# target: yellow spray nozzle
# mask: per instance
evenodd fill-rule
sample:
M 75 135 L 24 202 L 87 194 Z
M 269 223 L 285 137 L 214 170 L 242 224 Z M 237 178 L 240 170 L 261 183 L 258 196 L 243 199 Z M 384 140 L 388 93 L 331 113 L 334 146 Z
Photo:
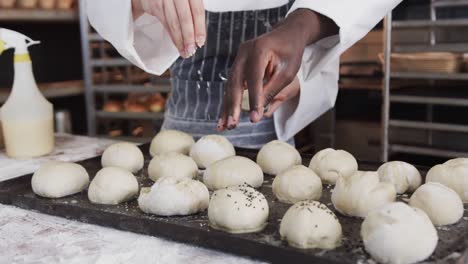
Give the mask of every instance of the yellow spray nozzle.
M 0 56 L 6 48 L 6 46 L 5 41 L 4 43 L 1 39 L 0 42 Z
M 14 62 L 17 63 L 27 62 L 31 62 L 31 58 L 30 58 L 29 54 L 25 53 L 26 54 L 15 54 L 14 57 Z

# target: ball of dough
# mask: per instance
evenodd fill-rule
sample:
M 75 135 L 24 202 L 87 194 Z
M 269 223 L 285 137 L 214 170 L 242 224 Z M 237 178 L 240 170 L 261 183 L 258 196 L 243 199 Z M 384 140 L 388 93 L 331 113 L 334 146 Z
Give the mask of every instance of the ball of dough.
M 384 164 L 378 168 L 378 172 L 379 176 L 381 182 L 387 182 L 393 184 L 398 194 L 406 193 L 406 191 L 413 192 L 421 185 L 422 179 L 420 174 L 418 170 L 412 165 L 408 163 L 400 161 L 392 161 Z
M 31 182 L 33 192 L 40 196 L 48 198 L 60 198 L 81 192 L 88 187 L 89 181 L 89 176 L 84 167 L 78 164 L 74 163 L 56 161 L 52 161 L 44 164 L 33 174 Z
M 272 190 L 275 195 L 281 202 L 293 204 L 305 200 L 316 200 L 320 199 L 322 192 L 322 183 L 319 177 L 310 169 L 302 165 L 296 165 L 282 172 L 276 176 L 272 184 Z
M 458 158 L 447 161 L 443 164 L 436 165 L 429 170 L 426 176 L 426 182 L 438 182 L 456 191 L 464 203 L 468 203 L 468 158 Z
M 198 169 L 197 165 L 193 159 L 180 153 L 172 152 L 167 153 L 155 155 L 148 165 L 148 175 L 151 180 L 156 181 L 161 178 L 165 177 L 184 178 L 196 178 L 198 173 Z
M 137 196 L 139 188 L 139 184 L 135 176 L 130 172 L 124 169 L 117 167 L 107 167 L 100 170 L 93 179 L 90 184 L 88 191 L 88 198 L 92 203 L 114 205 L 131 200 Z
M 203 211 L 208 207 L 209 199 L 209 192 L 205 185 L 198 181 L 187 178 L 182 178 L 166 177 L 160 179 L 150 188 L 142 188 L 138 200 L 138 204 L 141 210 L 146 213 L 162 216 L 188 215 Z
M 135 144 L 126 142 L 123 142 L 110 145 L 104 152 L 101 159 L 102 167 L 119 167 L 127 170 L 133 173 L 135 173 L 142 169 L 144 165 L 144 158 L 143 154 L 139 148 Z
M 376 260 L 380 263 L 399 264 L 406 264 L 419 262 L 427 258 L 432 254 L 436 247 L 438 239 L 437 231 L 426 214 L 421 210 L 416 208 L 412 208 L 401 202 L 387 204 L 383 207 L 373 211 L 365 218 L 361 228 L 361 236 L 363 240 L 366 251 Z
M 272 175 L 276 175 L 285 170 L 295 165 L 299 165 L 302 163 L 302 159 L 298 151 L 292 146 L 284 142 L 277 140 L 275 140 L 268 143 L 261 148 L 257 156 L 257 163 L 262 169 L 264 173 Z
M 149 152 L 151 156 L 172 152 L 182 153 L 180 154 L 188 155 L 192 146 L 196 143 L 195 142 L 192 136 L 186 133 L 180 131 L 174 130 L 163 130 L 157 134 L 153 139 L 151 143 Z
M 423 210 L 431 220 L 433 224 L 439 226 L 457 223 L 462 218 L 464 211 L 463 202 L 455 191 L 439 183 L 433 182 L 428 182 L 417 189 L 410 198 L 409 205 Z
M 264 176 L 260 167 L 253 161 L 247 158 L 238 156 L 234 156 L 216 162 L 207 167 L 206 171 L 204 173 L 203 180 L 206 186 L 211 190 L 215 190 L 227 188 L 227 187 L 240 185 L 245 183 L 255 188 L 259 187 L 263 184 Z
M 377 172 L 367 172 L 359 171 L 348 177 L 339 177 L 333 190 L 331 198 L 334 207 L 341 213 L 349 216 L 364 217 L 372 210 L 392 202 L 396 200 L 396 191 L 393 185 L 389 183 L 380 182 Z
M 195 143 L 190 151 L 190 155 L 195 161 L 200 169 L 204 169 L 213 163 L 220 160 L 230 157 L 235 156 L 235 150 L 233 146 L 225 137 L 218 135 L 208 135 L 204 136 Z
M 324 183 L 331 184 L 335 184 L 339 176 L 347 177 L 350 176 L 356 172 L 358 168 L 357 160 L 349 153 L 343 150 L 336 150 L 329 148 L 326 149 L 322 150 L 315 154 L 310 162 L 309 167 L 321 178 Z
M 208 209 L 208 215 L 211 227 L 231 233 L 249 233 L 263 230 L 267 223 L 269 211 L 268 203 L 262 193 L 246 185 L 240 185 L 218 190 L 214 192 L 211 198 Z
M 282 219 L 280 227 L 280 234 L 283 239 L 288 241 L 288 244 L 294 247 L 306 249 L 310 248 L 333 249 L 340 245 L 342 234 L 342 229 L 338 219 L 333 212 L 329 210 L 326 206 L 317 201 L 306 200 L 297 203 L 290 207 Z

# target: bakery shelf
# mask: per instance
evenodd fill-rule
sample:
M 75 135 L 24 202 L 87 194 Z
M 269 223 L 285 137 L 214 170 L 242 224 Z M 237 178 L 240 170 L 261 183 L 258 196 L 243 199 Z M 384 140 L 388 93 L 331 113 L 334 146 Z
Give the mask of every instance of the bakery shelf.
M 153 139 L 150 137 L 143 137 L 125 136 L 99 136 L 99 138 L 115 140 L 128 142 L 137 143 L 141 144 L 150 142 Z
M 447 149 L 443 149 L 431 147 L 415 146 L 395 144 L 393 144 L 389 147 L 391 151 L 395 152 L 411 154 L 423 155 L 427 156 L 442 157 L 450 158 L 457 157 L 468 157 L 468 152 L 453 150 Z
M 155 93 L 159 92 L 163 93 L 167 93 L 171 91 L 171 87 L 170 84 L 166 84 L 164 83 L 162 84 L 158 84 L 149 86 L 143 85 L 132 85 L 118 84 L 114 85 L 110 84 L 102 85 L 94 85 L 92 86 L 95 92 L 100 93 L 121 93 L 125 94 L 134 92 L 139 93 Z
M 85 1 L 78 1 L 79 7 L 79 15 L 85 89 L 86 108 L 88 135 L 92 136 L 105 137 L 111 132 L 112 127 L 112 123 L 116 121 L 124 127 L 128 126 L 143 125 L 145 134 L 153 134 L 155 128 L 164 118 L 164 113 L 144 112 L 107 112 L 102 110 L 101 106 L 113 100 L 121 100 L 127 96 L 137 96 L 141 93 L 169 93 L 171 90 L 171 82 L 167 75 L 156 77 L 146 73 L 121 56 L 116 49 L 93 29 L 89 23 L 86 12 Z M 131 136 L 131 132 L 127 131 L 116 139 L 129 140 L 133 141 L 142 139 L 138 137 Z
M 450 43 L 444 42 L 440 35 L 451 33 L 461 27 L 468 27 L 468 18 L 446 19 L 438 19 L 439 8 L 456 8 L 460 6 L 468 6 L 468 0 L 430 0 L 428 15 L 431 19 L 423 20 L 414 20 L 396 21 L 392 20 L 392 11 L 388 14 L 385 20 L 384 79 L 382 114 L 382 161 L 388 161 L 390 154 L 399 153 L 407 153 L 421 155 L 453 158 L 454 157 L 468 157 L 468 149 L 451 150 L 438 148 L 433 145 L 433 137 L 436 132 L 441 131 L 445 133 L 455 132 L 461 137 L 468 137 L 468 126 L 441 120 L 436 123 L 432 122 L 441 108 L 436 106 L 468 107 L 468 101 L 467 90 L 462 87 L 468 79 L 468 73 L 461 73 L 457 71 L 444 73 L 440 71 L 414 72 L 408 71 L 392 71 L 392 63 L 390 59 L 395 52 L 402 53 L 443 52 L 464 53 L 468 52 L 468 43 Z M 395 103 L 402 103 L 423 106 L 425 117 L 414 121 L 392 119 L 390 108 Z M 390 137 L 390 128 L 395 129 L 402 128 L 409 132 L 424 131 L 425 135 L 423 140 L 424 144 L 415 146 L 415 142 L 407 142 L 403 144 Z M 427 43 L 394 43 L 392 32 L 397 31 L 401 33 L 406 30 L 426 31 L 428 38 Z M 412 81 L 423 82 L 425 83 L 418 85 L 419 91 L 412 89 L 405 89 L 393 90 L 395 83 Z M 447 85 L 456 85 L 460 88 L 448 89 Z
M 90 61 L 92 67 L 100 67 L 119 66 L 123 66 L 132 65 L 128 60 L 121 58 L 106 58 L 102 59 L 93 59 Z
M 442 7 L 453 7 L 464 6 L 468 6 L 468 1 L 466 0 L 436 0 L 433 2 L 433 6 L 437 8 Z
M 44 96 L 49 99 L 56 98 L 71 96 L 82 95 L 84 92 L 84 86 L 83 81 L 67 81 L 65 82 L 58 82 L 38 84 L 38 87 L 41 91 Z M 9 95 L 11 89 L 0 89 L 0 103 L 5 102 Z
M 105 40 L 97 33 L 90 33 L 89 36 L 89 40 L 92 41 L 100 41 Z
M 404 53 L 425 52 L 443 52 L 468 53 L 468 45 L 465 43 L 444 43 L 442 44 L 431 45 L 427 44 L 426 45 L 422 44 L 402 45 L 395 45 L 393 49 L 394 52 Z
M 441 123 L 427 122 L 418 121 L 398 120 L 389 120 L 389 126 L 393 127 L 406 128 L 417 129 L 437 131 L 457 132 L 464 133 L 468 133 L 468 126 L 466 125 L 450 124 Z
M 162 120 L 164 117 L 164 113 L 144 112 L 115 112 L 97 111 L 95 115 L 99 118 L 114 119 L 121 119 L 140 120 Z
M 453 106 L 468 107 L 468 99 L 459 98 L 437 97 L 420 96 L 410 95 L 392 95 L 390 99 L 391 102 L 400 103 L 406 103 L 423 104 L 442 105 Z
M 439 80 L 468 80 L 468 73 L 439 73 L 433 72 L 435 73 L 429 72 L 391 72 L 390 77 L 393 78 L 415 79 Z
M 443 20 L 437 20 L 433 21 L 427 20 L 411 20 L 399 21 L 395 21 L 392 23 L 392 27 L 397 28 L 395 29 L 402 28 L 414 28 L 435 27 L 463 27 L 468 26 L 468 19 L 445 19 Z
M 19 22 L 78 22 L 79 16 L 77 10 L 56 10 L 28 9 L 0 9 L 0 21 Z

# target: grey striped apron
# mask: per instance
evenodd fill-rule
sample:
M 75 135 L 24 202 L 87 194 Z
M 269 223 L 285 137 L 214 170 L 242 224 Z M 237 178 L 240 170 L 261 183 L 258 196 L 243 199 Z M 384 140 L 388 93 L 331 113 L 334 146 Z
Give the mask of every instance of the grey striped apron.
M 271 30 L 273 25 L 284 18 L 292 4 L 290 3 L 276 8 L 251 11 L 219 12 L 206 12 L 207 38 L 205 46 L 197 51 L 194 56 L 188 59 L 179 58 L 171 67 L 172 92 L 167 104 L 164 123 L 161 129 L 173 129 L 183 131 L 193 135 L 195 139 L 208 134 L 221 134 L 225 136 L 237 147 L 257 149 L 272 140 L 277 139 L 273 119 L 264 119 L 258 123 L 254 124 L 250 122 L 249 113 L 242 111 L 240 123 L 236 129 L 220 133 L 216 132 L 216 125 L 221 112 L 222 100 L 227 76 L 236 56 L 240 44 L 247 40 L 252 39 Z

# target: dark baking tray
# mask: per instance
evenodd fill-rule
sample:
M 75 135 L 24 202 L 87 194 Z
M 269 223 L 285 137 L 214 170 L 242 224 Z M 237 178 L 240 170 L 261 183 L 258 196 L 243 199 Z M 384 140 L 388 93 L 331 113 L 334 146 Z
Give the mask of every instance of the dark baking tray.
M 159 217 L 142 213 L 139 209 L 135 200 L 117 206 L 95 205 L 88 201 L 86 192 L 81 193 L 60 199 L 48 199 L 39 197 L 32 192 L 30 184 L 31 174 L 23 177 L 0 183 L 0 203 L 7 204 L 65 218 L 142 234 L 160 237 L 180 242 L 187 243 L 270 262 L 279 263 L 367 263 L 370 257 L 364 250 L 359 233 L 362 219 L 346 217 L 337 214 L 342 225 L 344 237 L 342 245 L 336 249 L 328 251 L 317 249 L 303 250 L 290 247 L 284 242 L 280 240 L 279 231 L 280 220 L 290 205 L 282 203 L 275 199 L 271 189 L 272 177 L 266 176 L 264 185 L 260 189 L 269 202 L 270 209 L 269 224 L 263 231 L 258 233 L 234 235 L 215 230 L 209 227 L 206 212 L 184 217 Z M 435 252 L 428 261 L 459 262 L 461 255 L 455 252 L 463 252 L 468 246 L 468 214 L 466 209 L 464 217 L 459 223 L 448 227 L 438 228 L 439 238 L 439 243 Z M 141 186 L 151 186 L 152 181 L 148 179 L 146 170 L 150 157 L 148 153 L 148 145 L 143 145 L 142 149 L 145 154 L 145 169 L 136 174 Z M 101 167 L 99 157 L 80 162 L 87 170 L 92 178 Z M 319 200 L 334 211 L 330 198 L 330 186 L 324 186 L 323 197 Z M 380 164 L 365 162 L 360 162 L 360 170 L 375 170 Z M 254 159 L 257 154 L 253 151 L 238 149 L 237 154 Z M 303 156 L 305 166 L 309 163 L 311 156 Z

